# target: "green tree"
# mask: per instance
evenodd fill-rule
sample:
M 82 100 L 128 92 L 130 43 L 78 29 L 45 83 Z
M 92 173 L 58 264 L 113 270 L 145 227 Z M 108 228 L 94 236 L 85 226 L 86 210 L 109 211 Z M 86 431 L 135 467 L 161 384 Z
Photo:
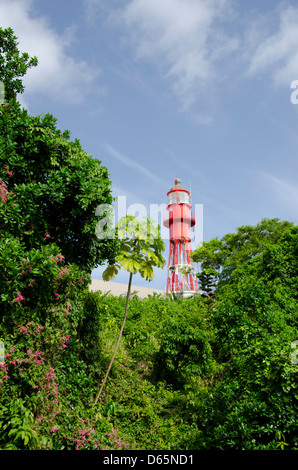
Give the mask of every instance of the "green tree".
M 217 302 L 212 311 L 210 328 L 216 332 L 216 341 L 213 346 L 213 352 L 221 371 L 213 387 L 200 404 L 199 411 L 204 437 L 204 445 L 208 448 L 229 449 L 276 449 L 283 448 L 296 449 L 298 444 L 296 419 L 297 411 L 297 365 L 291 359 L 291 346 L 297 338 L 298 316 L 297 276 L 298 270 L 297 258 L 298 250 L 298 227 L 289 224 L 289 228 L 280 233 L 281 225 L 276 224 L 278 235 L 272 237 L 274 241 L 269 240 L 259 248 L 260 254 L 256 254 L 257 245 L 251 244 L 251 257 L 245 247 L 246 255 L 233 271 L 228 282 L 219 287 L 216 294 Z M 231 250 L 231 255 L 235 264 L 236 253 Z M 230 265 L 226 256 L 225 265 Z
M 63 133 L 56 127 L 56 119 L 48 114 L 36 117 L 30 116 L 16 101 L 8 109 L 0 107 L 0 179 L 2 191 L 3 213 L 0 224 L 1 233 L 10 233 L 22 239 L 28 250 L 51 241 L 59 246 L 67 262 L 73 263 L 90 272 L 93 268 L 107 260 L 113 262 L 118 241 L 111 239 L 101 240 L 97 238 L 95 230 L 98 219 L 95 214 L 98 204 L 112 204 L 111 185 L 107 170 L 99 160 L 87 154 L 82 148 L 78 140 L 70 141 L 68 130 Z M 9 195 L 12 204 L 4 204 Z
M 162 268 L 165 264 L 165 260 L 162 255 L 165 247 L 164 243 L 160 236 L 159 228 L 155 228 L 152 220 L 138 221 L 134 216 L 126 216 L 121 219 L 116 227 L 121 241 L 120 250 L 115 264 L 108 266 L 103 274 L 103 279 L 106 281 L 113 279 L 121 267 L 129 272 L 129 278 L 124 316 L 115 349 L 106 373 L 94 403 L 97 403 L 107 379 L 119 346 L 121 339 L 127 316 L 128 306 L 132 280 L 132 276 L 138 272 L 149 281 L 153 279 L 154 275 L 153 268 L 158 267 Z
M 19 53 L 17 38 L 11 28 L 4 29 L 0 27 L 0 80 L 4 85 L 5 99 L 6 101 L 15 100 L 18 93 L 23 93 L 24 89 L 24 85 L 19 77 L 23 77 L 26 73 L 28 69 L 38 64 L 38 61 L 36 57 L 30 58 L 28 53 Z
M 204 277 L 212 273 L 205 270 L 212 269 L 216 271 L 213 278 L 213 282 L 218 282 L 218 286 L 229 280 L 234 269 L 251 259 L 262 252 L 268 243 L 276 243 L 285 231 L 293 226 L 293 223 L 276 219 L 264 219 L 254 227 L 249 225 L 239 227 L 236 233 L 229 233 L 220 239 L 214 238 L 207 242 L 203 242 L 202 246 L 193 252 L 192 257 L 194 261 L 200 263 L 203 276 Z
M 80 440 L 80 414 L 86 415 L 87 400 L 76 391 L 83 388 L 89 398 L 94 392 L 95 378 L 87 363 L 93 356 L 85 354 L 91 337 L 86 326 L 86 317 L 91 321 L 88 287 L 91 269 L 107 260 L 114 262 L 118 240 L 99 240 L 94 232 L 97 224 L 96 207 L 103 203 L 111 205 L 113 201 L 107 169 L 96 159 L 84 152 L 78 140 L 70 142 L 68 130 L 62 133 L 56 126 L 56 119 L 49 114 L 34 117 L 21 107 L 16 98 L 16 93 L 24 90 L 18 78 L 31 62 L 26 62 L 26 55 L 21 57 L 15 50 L 13 58 L 7 45 L 2 48 L 1 77 L 10 100 L 0 108 L 0 340 L 5 346 L 5 362 L 0 364 L 0 447 L 5 449 L 74 448 L 73 435 L 81 446 L 98 446 L 89 439 Z
M 218 275 L 217 271 L 211 268 L 205 268 L 201 273 L 197 274 L 197 278 L 198 278 L 201 285 L 202 292 L 202 296 L 205 297 L 209 297 L 213 296 L 215 292 L 214 290 L 216 286 L 216 281 L 215 281 Z

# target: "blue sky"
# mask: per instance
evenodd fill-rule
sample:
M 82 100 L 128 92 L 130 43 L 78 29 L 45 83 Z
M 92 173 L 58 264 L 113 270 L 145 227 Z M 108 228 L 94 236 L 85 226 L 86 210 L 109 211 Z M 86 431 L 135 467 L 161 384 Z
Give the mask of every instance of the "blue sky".
M 150 204 L 167 203 L 166 193 L 173 185 L 174 177 L 178 176 L 187 188 L 191 187 L 193 204 L 203 204 L 203 240 L 233 232 L 241 225 L 255 225 L 263 218 L 277 218 L 298 222 L 297 150 L 298 146 L 298 106 L 291 101 L 291 83 L 298 78 L 298 1 L 264 0 L 260 1 L 202 0 L 0 0 L 0 23 L 2 27 L 11 26 L 19 39 L 20 49 L 38 57 L 39 66 L 29 71 L 24 81 L 27 90 L 19 99 L 32 115 L 51 113 L 58 119 L 58 128 L 70 130 L 72 138 L 78 138 L 86 151 L 102 161 L 109 170 L 115 196 L 126 196 L 127 206 L 137 203 L 142 204 L 149 210 Z M 157 270 L 152 287 L 165 288 L 166 270 Z M 126 272 L 115 277 L 116 282 L 127 282 Z M 101 278 L 101 269 L 93 271 L 93 277 Z M 135 284 L 144 285 L 144 281 L 136 276 Z

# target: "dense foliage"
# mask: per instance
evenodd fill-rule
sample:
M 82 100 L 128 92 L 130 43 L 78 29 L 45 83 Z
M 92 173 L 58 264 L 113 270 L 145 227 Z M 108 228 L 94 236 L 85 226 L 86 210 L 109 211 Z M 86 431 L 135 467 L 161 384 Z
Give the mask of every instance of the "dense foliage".
M 126 296 L 126 302 L 123 320 L 119 333 L 118 339 L 108 368 L 95 400 L 95 403 L 97 403 L 104 387 L 107 379 L 119 346 L 126 321 L 132 280 L 133 275 L 138 272 L 141 276 L 147 280 L 152 280 L 154 276 L 153 268 L 158 267 L 163 268 L 165 264 L 165 260 L 162 255 L 165 248 L 165 244 L 160 235 L 160 227 L 155 225 L 151 219 L 147 219 L 140 221 L 135 216 L 127 215 L 120 219 L 115 228 L 119 237 L 119 252 L 116 258 L 116 263 L 108 266 L 103 273 L 103 279 L 106 281 L 114 278 L 116 274 L 121 267 L 125 269 L 129 274 L 128 286 Z
M 290 227 L 276 243 L 268 243 L 262 252 L 234 270 L 229 283 L 216 291 L 211 299 L 202 297 L 173 301 L 155 296 L 140 300 L 132 293 L 123 337 L 101 400 L 95 406 L 94 398 L 116 342 L 127 299 L 85 290 L 86 280 L 72 266 L 61 278 L 64 262 L 52 246 L 40 256 L 32 257 L 21 265 L 12 303 L 5 336 L 6 358 L 2 367 L 0 448 L 107 449 L 242 449 L 250 450 L 297 449 L 297 362 L 291 344 L 297 339 L 297 269 L 298 227 Z M 30 311 L 17 291 L 24 292 L 25 282 L 30 285 L 34 265 L 34 276 L 39 283 L 46 262 L 50 267 L 49 286 L 53 285 L 59 298 L 48 289 L 42 302 L 47 302 L 47 313 L 36 304 Z M 22 254 L 20 246 L 11 246 L 11 252 Z M 10 321 L 20 326 L 9 329 Z
M 213 297 L 201 297 L 173 302 L 155 297 L 140 301 L 135 297 L 130 305 L 130 314 L 127 321 L 125 337 L 126 344 L 109 385 L 104 409 L 109 412 L 115 425 L 135 438 L 138 448 L 157 449 L 234 449 L 258 450 L 298 448 L 297 434 L 297 361 L 293 360 L 292 345 L 297 338 L 297 270 L 298 228 L 290 224 L 280 237 L 274 232 L 259 254 L 253 254 L 231 272 L 230 282 L 217 289 Z M 101 339 L 113 333 L 110 329 L 118 318 L 124 300 L 105 296 L 102 311 L 108 322 Z M 270 223 L 278 227 L 279 223 L 275 220 Z
M 216 344 L 214 350 L 217 362 L 222 368 L 222 376 L 207 399 L 208 406 L 203 410 L 212 409 L 206 420 L 205 439 L 216 444 L 218 448 L 273 449 L 280 447 L 297 448 L 297 375 L 298 369 L 297 362 L 291 360 L 291 345 L 297 338 L 298 310 L 297 296 L 298 248 L 298 227 L 292 226 L 280 236 L 272 235 L 273 242 L 267 241 L 258 255 L 250 257 L 231 272 L 229 281 L 216 291 L 216 303 L 212 309 L 212 327 L 216 332 Z

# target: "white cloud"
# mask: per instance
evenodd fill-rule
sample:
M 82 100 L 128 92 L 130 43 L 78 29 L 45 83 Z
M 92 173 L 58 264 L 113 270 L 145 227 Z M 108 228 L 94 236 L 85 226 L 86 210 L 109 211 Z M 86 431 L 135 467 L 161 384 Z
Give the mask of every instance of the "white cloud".
M 67 28 L 62 35 L 57 33 L 50 25 L 46 18 L 33 16 L 34 10 L 34 2 L 31 0 L 1 0 L 0 5 L 0 9 L 1 27 L 12 27 L 14 34 L 18 37 L 19 47 L 22 52 L 28 52 L 30 56 L 37 56 L 39 63 L 37 67 L 29 69 L 23 81 L 24 82 L 26 94 L 25 101 L 28 101 L 28 94 L 39 93 L 45 94 L 53 99 L 76 103 L 81 103 L 88 92 L 88 87 L 93 84 L 99 73 L 99 70 L 90 70 L 86 62 L 77 60 L 68 54 L 68 49 L 75 39 L 75 31 L 73 27 Z
M 249 69 L 248 71 L 250 75 L 255 75 L 265 73 L 269 73 L 273 80 L 274 85 L 278 86 L 283 85 L 289 86 L 292 81 L 298 78 L 298 37 L 297 33 L 298 25 L 298 7 L 289 7 L 278 12 L 279 15 L 278 20 L 279 25 L 277 31 L 262 38 L 258 44 L 254 44 L 255 49 L 251 54 Z M 254 33 L 259 37 L 261 33 L 254 29 Z M 260 22 L 260 26 L 264 27 L 264 22 Z
M 197 99 L 201 91 L 215 79 L 217 64 L 226 58 L 238 48 L 238 42 L 236 38 L 227 36 L 219 22 L 227 18 L 231 0 L 131 0 L 122 8 L 115 11 L 110 17 L 126 30 L 127 39 L 134 49 L 137 60 L 146 60 L 156 65 L 170 85 L 173 92 L 179 99 L 184 108 L 191 106 Z
M 89 0 L 91 5 L 104 8 L 112 25 L 117 26 L 122 33 L 122 44 L 132 47 L 137 62 L 147 63 L 156 67 L 168 90 L 177 98 L 181 108 L 190 112 L 194 111 L 194 117 L 207 124 L 213 121 L 209 111 L 218 109 L 218 91 L 224 83 L 230 90 L 230 82 L 241 79 L 254 78 L 262 73 L 277 86 L 288 86 L 294 79 L 298 79 L 298 7 L 285 7 L 282 2 L 271 9 L 250 10 L 248 5 L 247 19 L 240 16 L 240 8 L 231 0 L 126 0 L 123 5 L 107 6 L 106 0 Z

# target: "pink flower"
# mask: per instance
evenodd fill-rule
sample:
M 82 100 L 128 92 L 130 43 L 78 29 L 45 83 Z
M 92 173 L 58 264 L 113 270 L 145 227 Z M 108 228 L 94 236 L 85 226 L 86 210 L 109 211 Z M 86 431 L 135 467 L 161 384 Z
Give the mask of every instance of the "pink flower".
M 15 303 L 23 301 L 21 300 L 25 300 L 25 299 L 21 294 L 21 292 L 18 292 L 17 297 L 11 302 L 10 303 L 14 302 Z
M 27 328 L 23 325 L 17 329 L 24 334 L 27 332 Z
M 47 232 L 44 234 L 45 239 L 46 238 L 47 240 L 47 238 L 51 238 L 50 234 Z
M 2 202 L 8 201 L 7 200 L 7 195 L 6 197 L 7 188 L 6 184 L 1 180 L 0 181 L 0 197 Z
M 61 269 L 57 278 L 58 279 L 62 279 L 63 275 L 68 274 L 69 270 L 66 266 L 65 268 Z
M 57 263 L 61 261 L 65 262 L 65 259 L 63 255 L 59 254 L 55 255 L 57 256 L 52 256 L 50 259 L 55 262 L 55 263 L 57 267 Z
M 56 426 L 55 426 L 50 430 L 53 432 L 57 431 L 59 428 Z

